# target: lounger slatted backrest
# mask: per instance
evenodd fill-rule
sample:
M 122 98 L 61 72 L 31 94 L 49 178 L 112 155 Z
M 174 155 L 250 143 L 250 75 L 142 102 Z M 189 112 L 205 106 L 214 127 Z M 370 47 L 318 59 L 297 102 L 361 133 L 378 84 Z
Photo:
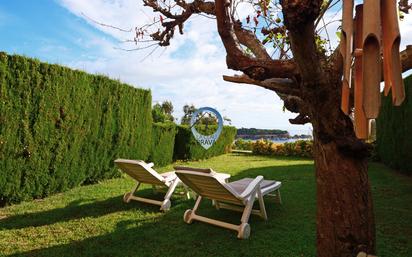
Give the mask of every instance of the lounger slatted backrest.
M 237 197 L 236 198 L 237 193 L 232 189 L 228 186 L 224 185 L 216 176 L 217 175 L 214 171 L 210 170 L 209 172 L 202 172 L 189 170 L 185 170 L 180 167 L 175 167 L 176 173 L 183 183 L 184 183 L 192 189 L 198 194 L 204 197 L 219 201 L 232 203 L 237 204 L 243 204 L 243 201 Z
M 142 183 L 152 184 L 159 185 L 165 185 L 164 178 L 161 176 L 149 166 L 144 162 L 140 161 L 131 160 L 117 159 L 119 160 L 115 160 L 116 165 L 131 177 L 136 180 Z

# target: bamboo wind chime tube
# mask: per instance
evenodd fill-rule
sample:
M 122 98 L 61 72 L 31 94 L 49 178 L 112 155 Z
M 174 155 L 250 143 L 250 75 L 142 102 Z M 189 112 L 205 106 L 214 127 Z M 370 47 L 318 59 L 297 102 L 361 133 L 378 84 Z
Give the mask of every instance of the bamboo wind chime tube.
M 356 136 L 360 139 L 368 139 L 369 135 L 369 124 L 368 120 L 365 115 L 363 108 L 363 97 L 362 58 L 361 51 L 363 40 L 362 42 L 363 12 L 363 5 L 357 5 L 356 8 L 355 22 L 354 45 L 355 52 L 354 73 L 354 110 L 355 132 Z
M 380 1 L 376 0 L 364 0 L 363 30 L 363 50 L 362 54 L 363 90 L 363 107 L 366 117 L 370 119 L 374 119 L 378 117 L 381 100 L 380 95 L 380 83 L 382 75 L 380 45 L 381 30 L 380 9 Z
M 386 97 L 391 89 L 392 91 L 392 100 L 394 105 L 397 106 L 401 105 L 405 98 L 405 91 L 402 76 L 401 61 L 399 52 L 401 39 L 398 20 L 397 5 L 396 1 L 392 0 L 381 0 L 381 9 L 383 53 L 383 65 L 385 85 L 384 93 Z
M 351 75 L 351 69 L 352 49 L 353 27 L 353 12 L 354 0 L 344 0 L 343 3 L 342 26 L 341 39 L 340 52 L 343 58 L 344 66 L 343 78 L 342 85 L 342 90 L 341 109 L 345 114 L 349 114 L 349 107 Z

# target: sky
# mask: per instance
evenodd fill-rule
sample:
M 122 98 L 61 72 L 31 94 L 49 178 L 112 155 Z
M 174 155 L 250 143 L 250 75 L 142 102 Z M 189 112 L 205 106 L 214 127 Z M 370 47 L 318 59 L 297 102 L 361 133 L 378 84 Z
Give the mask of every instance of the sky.
M 151 89 L 154 103 L 171 100 L 175 108 L 174 116 L 180 118 L 183 114 L 182 107 L 186 104 L 193 104 L 197 107 L 211 106 L 217 109 L 222 115 L 230 118 L 235 127 L 287 129 L 291 134 L 311 134 L 311 125 L 291 125 L 287 120 L 297 115 L 283 111 L 283 103 L 274 92 L 251 85 L 224 82 L 221 75 L 232 75 L 236 72 L 226 69 L 225 52 L 216 30 L 215 20 L 198 15 L 191 18 L 185 27 L 183 35 L 176 34 L 168 48 L 159 48 L 152 54 L 147 56 L 152 49 L 128 52 L 117 48 L 134 48 L 133 44 L 122 42 L 133 38 L 133 34 L 124 32 L 97 24 L 96 21 L 126 29 L 149 23 L 153 20 L 153 12 L 138 0 L 38 0 L 34 1 L 20 0 L 0 0 L 0 50 L 12 54 L 19 54 L 93 73 L 103 74 L 136 87 Z M 401 31 L 403 36 L 403 45 L 412 43 L 412 18 L 410 14 L 401 24 Z M 251 11 L 246 7 L 240 7 L 239 12 L 242 18 Z M 329 28 L 333 37 L 339 23 L 332 23 Z M 332 39 L 332 45 L 336 45 L 336 39 Z M 327 18 L 336 17 L 334 12 Z

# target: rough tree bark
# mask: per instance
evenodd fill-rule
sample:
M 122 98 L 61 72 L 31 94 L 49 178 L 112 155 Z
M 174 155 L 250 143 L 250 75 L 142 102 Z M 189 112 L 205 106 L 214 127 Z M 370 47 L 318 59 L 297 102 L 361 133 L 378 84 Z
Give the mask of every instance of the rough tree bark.
M 286 1 L 281 1 L 285 20 L 285 24 L 288 29 L 295 62 L 300 70 L 302 99 L 313 127 L 314 139 L 314 155 L 316 171 L 317 197 L 317 256 L 321 257 L 342 256 L 355 256 L 361 251 L 375 255 L 375 228 L 371 195 L 367 171 L 367 156 L 368 152 L 365 144 L 356 138 L 351 120 L 340 110 L 340 94 L 342 69 L 340 55 L 335 56 L 335 62 L 326 60 L 320 55 L 316 49 L 313 24 L 319 14 L 322 1 Z
M 314 104 L 309 104 L 311 120 L 314 133 L 314 155 L 316 171 L 317 197 L 317 256 L 323 257 L 332 256 L 355 256 L 361 251 L 371 254 L 375 254 L 375 229 L 372 200 L 367 170 L 367 157 L 368 151 L 365 144 L 357 139 L 353 131 L 352 121 L 340 110 L 340 96 L 334 88 L 339 88 L 340 83 L 331 81 L 328 85 L 326 93 L 316 93 L 312 96 L 319 100 Z
M 367 170 L 367 157 L 369 153 L 366 143 L 356 138 L 350 118 L 343 113 L 340 108 L 341 96 L 342 59 L 338 49 L 329 57 L 320 52 L 315 42 L 315 28 L 319 21 L 319 17 L 323 15 L 332 1 L 314 0 L 280 0 L 285 28 L 279 28 L 287 33 L 294 59 L 274 60 L 265 52 L 265 48 L 256 35 L 242 28 L 241 22 L 235 20 L 231 11 L 231 0 L 217 0 L 209 2 L 202 0 L 194 0 L 189 3 L 183 0 L 175 0 L 176 4 L 184 9 L 180 15 L 172 13 L 168 8 L 162 8 L 157 0 L 143 0 L 145 4 L 172 21 L 162 23 L 165 31 L 152 34 L 153 39 L 159 41 L 159 45 L 168 45 L 176 26 L 182 34 L 183 23 L 194 13 L 203 13 L 216 16 L 217 28 L 227 54 L 226 61 L 228 68 L 243 72 L 241 76 L 224 76 L 224 80 L 236 83 L 252 84 L 276 92 L 284 102 L 286 109 L 299 115 L 289 121 L 294 124 L 312 123 L 314 138 L 314 155 L 316 171 L 317 197 L 317 257 L 344 257 L 355 256 L 361 251 L 375 255 L 375 229 L 372 200 Z M 401 53 L 403 72 L 412 68 L 412 47 L 409 47 Z M 401 0 L 399 5 L 406 10 L 410 9 L 409 1 Z M 252 50 L 253 56 L 245 54 L 240 45 Z M 263 28 L 262 33 L 266 32 L 274 28 Z

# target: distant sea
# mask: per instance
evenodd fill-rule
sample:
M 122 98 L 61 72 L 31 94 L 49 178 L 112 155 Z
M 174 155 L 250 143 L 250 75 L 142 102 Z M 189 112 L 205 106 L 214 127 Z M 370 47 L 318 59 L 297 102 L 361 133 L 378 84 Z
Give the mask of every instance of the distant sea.
M 266 139 L 275 143 L 279 143 L 280 144 L 288 142 L 289 143 L 295 142 L 301 140 L 311 140 L 311 138 L 292 138 L 288 139 Z M 256 141 L 258 140 L 247 139 L 243 139 L 246 141 Z

